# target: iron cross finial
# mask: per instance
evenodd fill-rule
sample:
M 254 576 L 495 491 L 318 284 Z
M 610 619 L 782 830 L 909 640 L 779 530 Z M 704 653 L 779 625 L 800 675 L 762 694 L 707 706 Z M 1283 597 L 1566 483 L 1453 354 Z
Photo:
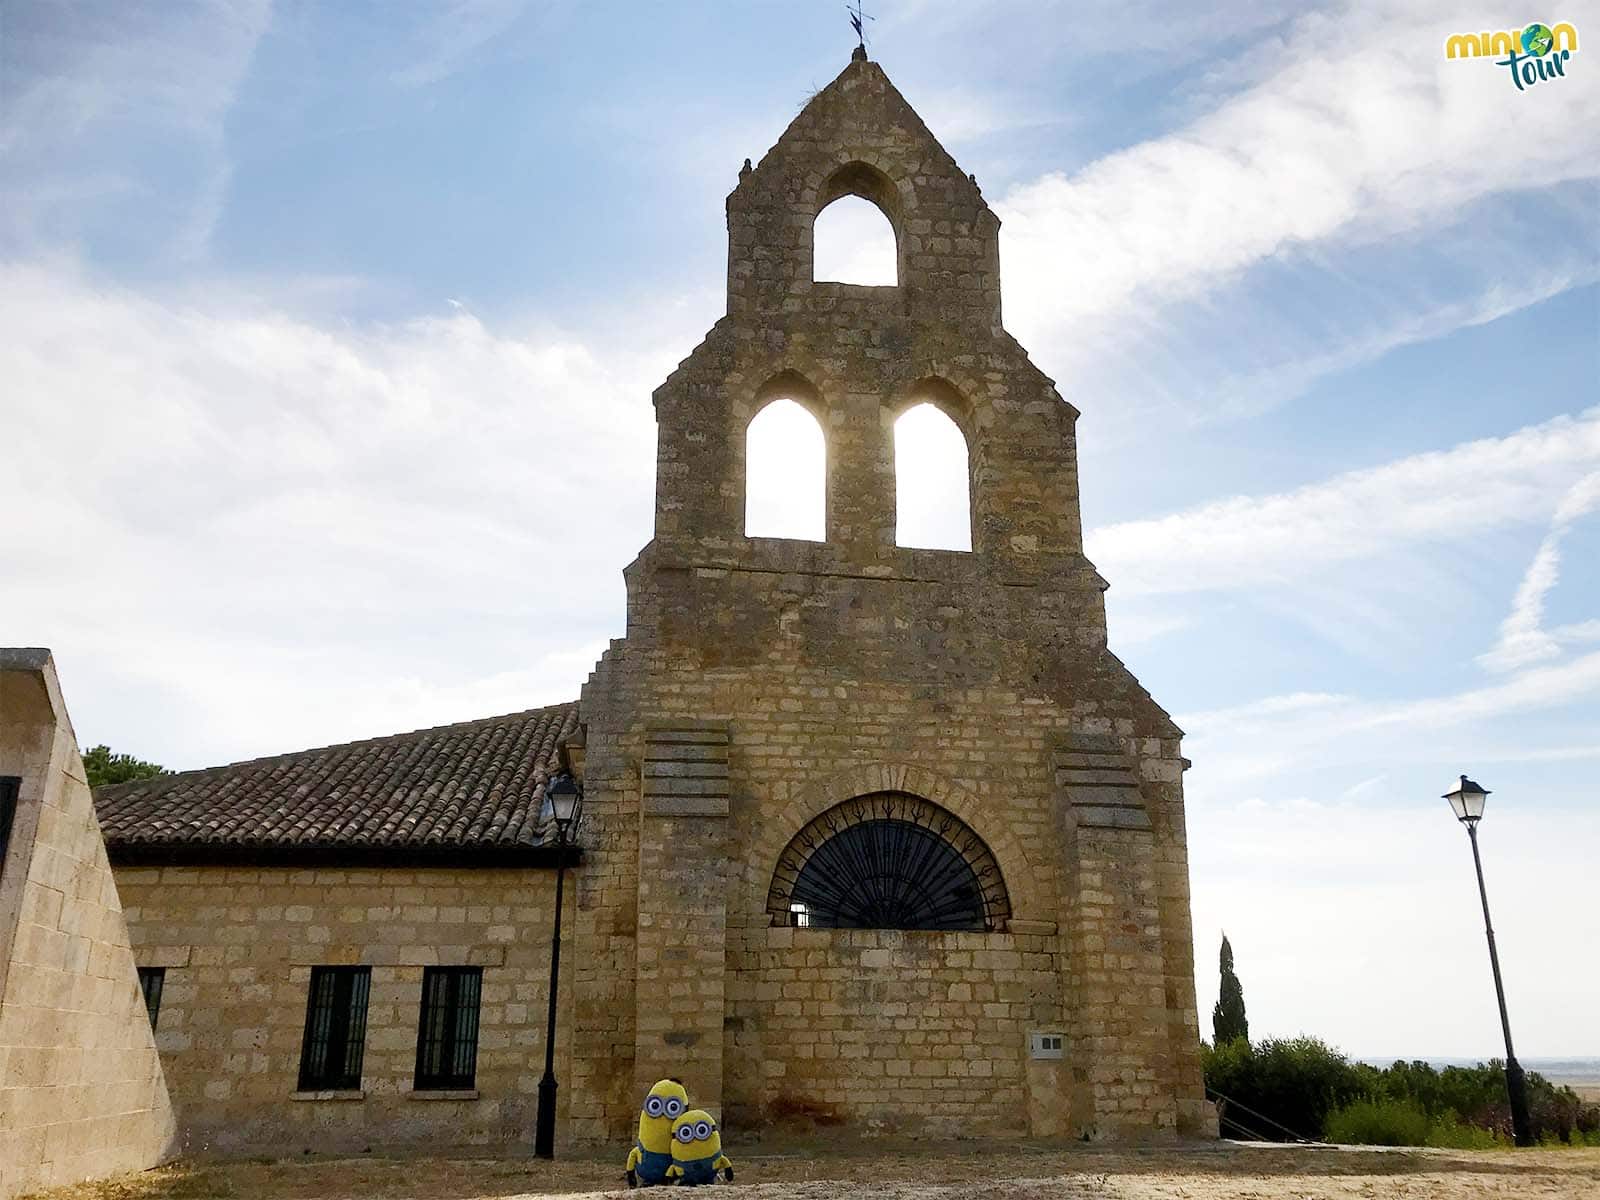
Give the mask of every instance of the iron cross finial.
M 854 5 L 846 4 L 850 19 L 851 26 L 858 36 L 859 49 L 864 52 L 866 43 L 865 34 L 865 22 L 875 20 L 874 16 L 864 13 L 861 0 L 855 0 Z

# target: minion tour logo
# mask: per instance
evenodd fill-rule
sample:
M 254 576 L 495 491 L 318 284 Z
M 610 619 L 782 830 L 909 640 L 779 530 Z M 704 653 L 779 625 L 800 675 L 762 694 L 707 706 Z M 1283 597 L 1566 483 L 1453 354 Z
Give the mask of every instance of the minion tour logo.
M 1505 58 L 1495 60 L 1495 65 L 1507 67 L 1517 89 L 1521 91 L 1547 79 L 1565 78 L 1565 65 L 1578 47 L 1577 32 L 1572 24 L 1564 22 L 1551 26 L 1535 21 L 1520 31 L 1489 32 L 1450 35 L 1445 44 L 1446 59 L 1491 56 L 1504 53 Z

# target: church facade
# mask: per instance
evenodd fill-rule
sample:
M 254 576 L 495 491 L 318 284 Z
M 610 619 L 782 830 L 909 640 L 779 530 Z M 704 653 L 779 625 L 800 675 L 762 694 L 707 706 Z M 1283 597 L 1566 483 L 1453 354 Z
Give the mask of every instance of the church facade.
M 674 1074 L 732 1130 L 804 1120 L 864 1132 L 1093 1138 L 1215 1132 L 1200 1082 L 1179 730 L 1107 646 L 1103 580 L 1082 552 L 1074 426 L 1077 414 L 1001 325 L 998 218 L 880 69 L 859 51 L 728 196 L 728 312 L 654 394 L 658 448 L 654 537 L 626 570 L 627 630 L 602 656 L 576 704 L 105 789 L 97 796 L 140 968 L 164 972 L 165 1008 L 153 1018 L 169 1088 L 191 1145 L 528 1142 L 542 1054 L 555 856 L 541 793 L 551 771 L 571 770 L 584 787 L 580 858 L 569 873 L 556 1059 L 564 1140 L 624 1136 L 651 1081 Z M 753 417 L 778 398 L 809 409 L 826 433 L 826 540 L 812 542 L 745 535 L 746 434 Z M 970 553 L 896 545 L 893 422 L 918 403 L 932 403 L 962 430 L 969 452 Z M 814 281 L 811 237 L 818 212 L 845 194 L 877 204 L 894 229 L 899 283 L 876 288 Z

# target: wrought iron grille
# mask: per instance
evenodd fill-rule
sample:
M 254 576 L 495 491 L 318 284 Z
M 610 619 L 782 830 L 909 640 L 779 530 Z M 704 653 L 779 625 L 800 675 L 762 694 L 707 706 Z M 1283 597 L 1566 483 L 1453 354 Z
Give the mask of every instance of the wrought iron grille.
M 921 797 L 899 792 L 880 792 L 849 800 L 819 815 L 793 838 L 780 857 L 769 892 L 768 908 L 773 924 L 831 928 L 875 928 L 921 930 L 995 930 L 1009 917 L 1009 901 L 997 863 L 983 841 L 958 818 Z
M 477 1051 L 482 968 L 426 968 L 424 974 L 414 1087 L 418 1089 L 469 1089 L 475 1087 L 475 1064 Z
M 152 1030 L 156 1028 L 164 985 L 165 968 L 157 967 L 144 967 L 137 969 L 139 983 Z
M 352 1090 L 360 1088 L 370 977 L 370 967 L 313 967 L 311 976 L 305 1034 L 302 1052 L 299 1085 L 301 1091 Z

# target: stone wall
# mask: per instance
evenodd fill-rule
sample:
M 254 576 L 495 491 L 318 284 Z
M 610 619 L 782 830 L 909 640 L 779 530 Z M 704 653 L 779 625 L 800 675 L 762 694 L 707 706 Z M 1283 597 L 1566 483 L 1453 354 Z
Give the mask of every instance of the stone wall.
M 970 1052 L 984 1062 L 973 1075 L 929 1074 L 924 1089 L 945 1099 L 902 1109 L 886 1090 L 883 1111 L 874 1111 L 871 1065 L 856 1079 L 848 1055 L 793 1102 L 830 1109 L 849 1080 L 859 1101 L 834 1114 L 863 1127 L 915 1129 L 923 1112 L 949 1124 L 958 1113 L 1027 1112 L 1018 1124 L 1034 1130 L 1097 1134 L 1199 1128 L 1198 1027 L 1187 941 L 1187 872 L 1181 834 L 1159 788 L 1181 768 L 1176 738 L 1137 738 L 1132 708 L 1085 697 L 1076 710 L 996 685 L 931 688 L 932 682 L 843 681 L 835 669 L 797 665 L 765 669 L 735 662 L 666 677 L 647 705 L 599 702 L 624 692 L 608 664 L 586 690 L 588 792 L 607 806 L 594 828 L 621 831 L 591 843 L 585 914 L 611 931 L 613 951 L 626 957 L 646 889 L 608 864 L 613 854 L 650 876 L 649 845 L 640 841 L 643 766 L 651 760 L 653 730 L 721 713 L 727 733 L 728 832 L 717 835 L 732 864 L 680 857 L 664 875 L 681 881 L 701 875 L 726 890 L 725 1040 L 720 1062 L 705 1061 L 703 1014 L 673 1020 L 669 997 L 640 989 L 637 1010 L 652 1017 L 648 1048 L 638 1056 L 595 1057 L 579 1067 L 604 1082 L 584 1098 L 601 1109 L 585 1118 L 584 1137 L 619 1133 L 637 1103 L 636 1079 L 670 1073 L 723 1080 L 720 1098 L 731 1125 L 765 1122 L 784 1095 L 780 1083 L 789 1044 L 806 1033 L 778 982 L 813 991 L 849 977 L 855 952 L 869 948 L 881 995 L 921 1009 L 938 1030 L 984 1029 Z M 816 815 L 847 799 L 880 791 L 903 791 L 925 798 L 957 816 L 984 840 L 1003 872 L 1012 910 L 1007 930 L 993 934 L 853 933 L 772 928 L 766 902 L 774 868 L 789 839 Z M 1126 753 L 1141 830 L 1082 828 L 1072 786 L 1057 779 L 1061 748 L 1087 721 Z M 869 1015 L 849 1033 L 876 1029 L 876 1053 L 911 1066 L 926 1059 L 920 1036 Z M 1065 1063 L 1022 1075 L 1027 1028 L 1066 1032 Z M 576 1021 L 607 1022 L 614 978 L 594 977 L 595 997 L 579 1006 Z M 1000 998 L 962 1005 L 933 984 L 981 983 L 984 970 Z M 612 728 L 604 719 L 615 711 L 644 718 L 638 727 Z M 700 1051 L 668 1050 L 672 1037 L 694 1036 Z M 723 597 L 737 596 L 743 572 L 733 571 Z M 741 639 L 730 632 L 714 649 L 729 654 Z M 946 592 L 944 606 L 959 611 L 963 597 Z M 809 974 L 763 978 L 766 969 Z
M 17 808 L 0 876 L 0 1197 L 155 1165 L 168 1155 L 174 1138 L 172 1112 L 138 984 L 123 915 L 72 730 L 48 651 L 0 650 L 0 775 L 19 779 Z
M 156 1036 L 187 1151 L 231 1151 L 255 1148 L 359 1151 L 385 1145 L 532 1147 L 537 1083 L 542 1077 L 555 871 L 514 869 L 217 867 L 118 867 L 117 874 L 138 965 L 167 968 Z M 297 1090 L 310 972 L 313 965 L 369 965 L 372 969 L 361 1092 L 301 1094 Z M 434 965 L 483 967 L 476 1088 L 474 1093 L 413 1091 L 423 968 Z M 562 1036 L 570 1027 L 570 1006 L 559 1012 L 557 1071 L 562 1116 L 573 1091 Z
M 969 321 L 987 327 L 1000 326 L 999 220 L 985 202 L 977 182 L 959 168 L 877 64 L 859 53 L 841 75 L 800 112 L 754 169 L 744 171 L 727 202 L 730 253 L 728 273 L 729 313 L 746 321 L 792 313 L 798 296 L 842 285 L 813 282 L 813 231 L 815 215 L 841 195 L 859 195 L 880 207 L 896 233 L 898 289 L 861 289 L 922 319 Z
M 796 1119 L 827 1124 L 847 1123 L 866 1132 L 969 1136 L 1055 1135 L 1067 1130 L 1071 1117 L 1055 1102 L 1065 1062 L 1030 1058 L 1029 1033 L 1062 1033 L 1059 951 L 1055 936 L 993 933 L 751 928 L 731 945 L 726 1056 L 729 1065 L 728 1120 L 780 1127 Z

